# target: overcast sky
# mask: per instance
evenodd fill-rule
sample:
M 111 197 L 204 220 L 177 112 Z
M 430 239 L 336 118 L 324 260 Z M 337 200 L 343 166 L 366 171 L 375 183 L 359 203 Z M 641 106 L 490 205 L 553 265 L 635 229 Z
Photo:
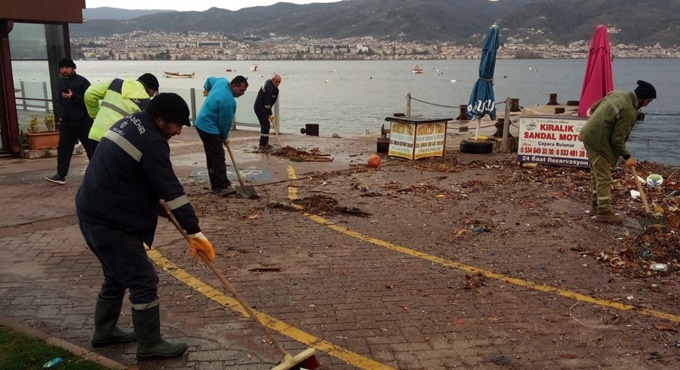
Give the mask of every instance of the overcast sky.
M 237 10 L 244 8 L 259 6 L 267 6 L 283 1 L 279 0 L 191 0 L 187 1 L 147 0 L 140 1 L 138 0 L 86 0 L 86 8 L 108 7 L 128 9 L 156 9 L 186 11 L 192 10 L 199 11 L 203 11 L 213 7 L 231 10 Z M 286 0 L 282 2 L 301 4 L 338 2 L 340 0 Z

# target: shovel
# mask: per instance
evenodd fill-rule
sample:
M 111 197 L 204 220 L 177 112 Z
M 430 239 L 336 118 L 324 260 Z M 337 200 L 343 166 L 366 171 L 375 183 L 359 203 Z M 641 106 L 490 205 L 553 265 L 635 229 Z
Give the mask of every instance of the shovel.
M 232 152 L 228 143 L 224 143 L 227 149 L 230 157 L 240 185 L 241 186 L 236 188 L 239 195 L 246 198 L 255 199 L 260 199 L 252 185 L 245 185 L 233 156 Z
M 653 213 L 650 208 L 643 188 L 634 166 L 631 166 L 631 170 L 632 170 L 639 193 L 645 209 L 646 216 L 646 220 L 640 220 L 640 223 L 643 228 L 646 228 L 648 226 L 661 223 L 660 217 L 657 213 Z

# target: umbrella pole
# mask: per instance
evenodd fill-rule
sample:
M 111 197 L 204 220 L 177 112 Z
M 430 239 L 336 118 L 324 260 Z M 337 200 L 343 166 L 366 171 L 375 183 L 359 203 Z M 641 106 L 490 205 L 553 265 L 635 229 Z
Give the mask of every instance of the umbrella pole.
M 476 128 L 475 139 L 476 141 L 479 137 L 479 134 L 478 136 L 480 126 L 481 118 L 477 120 L 477 124 Z

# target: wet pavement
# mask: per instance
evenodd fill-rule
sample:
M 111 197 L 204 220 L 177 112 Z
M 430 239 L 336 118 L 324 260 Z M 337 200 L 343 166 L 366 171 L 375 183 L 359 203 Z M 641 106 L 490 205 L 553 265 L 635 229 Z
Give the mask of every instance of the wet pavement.
M 209 193 L 202 146 L 194 130 L 189 129 L 171 141 L 173 164 L 195 207 L 204 232 L 217 251 L 216 268 L 230 280 L 287 351 L 293 354 L 315 347 L 323 369 L 588 368 L 677 368 L 677 348 L 673 348 L 678 321 L 676 301 L 665 292 L 647 292 L 646 300 L 630 307 L 627 295 L 639 297 L 643 282 L 626 280 L 589 261 L 555 252 L 576 243 L 569 237 L 543 233 L 517 221 L 504 220 L 526 234 L 520 239 L 482 236 L 465 242 L 444 242 L 442 237 L 455 231 L 455 219 L 488 216 L 490 206 L 509 216 L 517 209 L 503 203 L 473 205 L 477 214 L 460 214 L 468 196 L 445 193 L 439 189 L 459 189 L 471 180 L 488 181 L 494 176 L 484 164 L 448 177 L 420 169 L 404 160 L 386 159 L 380 171 L 369 169 L 363 164 L 376 148 L 376 136 L 350 139 L 321 138 L 292 134 L 282 136 L 283 145 L 331 154 L 333 162 L 296 162 L 256 152 L 257 132 L 236 131 L 231 140 L 237 164 L 261 198 L 219 197 Z M 85 155 L 76 155 L 66 185 L 58 186 L 43 180 L 55 172 L 56 158 L 0 160 L 1 199 L 5 213 L 0 222 L 0 315 L 117 362 L 123 367 L 142 369 L 268 369 L 279 362 L 281 355 L 206 266 L 190 257 L 186 243 L 170 223 L 159 222 L 154 248 L 148 252 L 159 273 L 162 333 L 166 339 L 187 341 L 188 353 L 174 359 L 138 362 L 135 357 L 136 343 L 93 349 L 88 342 L 93 329 L 93 308 L 101 280 L 100 264 L 84 243 L 77 226 L 74 198 L 87 164 Z M 321 202 L 335 201 L 346 207 L 315 214 L 299 211 L 299 200 L 312 197 Z M 582 224 L 580 204 L 556 200 L 571 228 Z M 121 327 L 131 327 L 130 306 L 126 300 L 120 322 Z M 448 146 L 455 150 L 461 135 L 450 133 Z M 585 227 L 583 234 L 604 235 L 602 230 Z M 494 153 L 484 158 L 501 159 L 509 155 Z M 396 186 L 389 196 L 385 195 L 390 183 Z M 361 210 L 369 216 L 359 216 L 351 210 Z M 230 179 L 238 183 L 230 165 Z

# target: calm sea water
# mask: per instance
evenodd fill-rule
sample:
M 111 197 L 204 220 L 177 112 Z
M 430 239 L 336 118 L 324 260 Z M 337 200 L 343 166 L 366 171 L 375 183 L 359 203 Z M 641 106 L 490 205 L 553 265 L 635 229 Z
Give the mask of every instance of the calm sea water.
M 77 71 L 92 82 L 119 77 L 136 77 L 146 72 L 154 73 L 159 79 L 162 91 L 182 92 L 195 87 L 199 101 L 205 77 L 213 76 L 231 77 L 241 74 L 249 77 L 250 87 L 247 95 L 239 99 L 239 114 L 250 113 L 256 90 L 274 73 L 282 74 L 283 80 L 280 89 L 280 115 L 282 132 L 297 132 L 308 123 L 319 123 L 321 136 L 330 136 L 335 133 L 347 137 L 379 132 L 386 116 L 406 111 L 406 96 L 410 93 L 413 98 L 430 103 L 412 101 L 411 114 L 429 117 L 457 117 L 460 104 L 467 104 L 472 86 L 477 78 L 479 61 L 474 60 L 450 61 L 174 61 L 77 61 Z M 658 97 L 646 110 L 646 120 L 637 125 L 629 141 L 629 147 L 636 158 L 680 166 L 680 108 L 676 100 L 680 93 L 680 59 L 622 59 L 613 61 L 615 90 L 633 90 L 637 79 L 643 79 L 655 85 Z M 497 102 L 507 97 L 520 98 L 520 105 L 528 107 L 548 103 L 550 93 L 557 93 L 558 103 L 579 99 L 586 64 L 586 60 L 497 60 L 494 87 Z M 36 62 L 13 62 L 15 74 L 38 80 L 46 77 L 32 75 Z M 195 72 L 195 79 L 162 79 L 163 71 Z M 424 74 L 414 74 L 410 71 L 417 64 L 424 70 Z M 255 63 L 259 66 L 257 73 L 249 70 Z

